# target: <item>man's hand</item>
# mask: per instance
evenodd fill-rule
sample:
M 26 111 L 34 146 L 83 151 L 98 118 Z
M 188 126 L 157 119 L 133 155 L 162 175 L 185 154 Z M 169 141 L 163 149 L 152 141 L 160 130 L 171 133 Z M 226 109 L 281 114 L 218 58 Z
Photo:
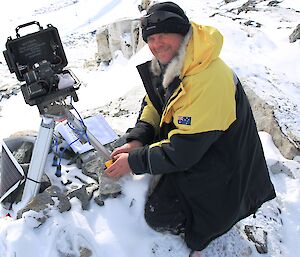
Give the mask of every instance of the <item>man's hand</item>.
M 125 143 L 125 144 L 113 150 L 112 154 L 111 155 L 112 159 L 114 159 L 116 155 L 120 154 L 121 153 L 128 153 L 132 150 L 138 147 L 144 146 L 143 145 L 140 141 L 136 140 L 134 140 L 128 143 Z
M 143 145 L 139 140 L 134 140 L 130 142 L 123 145 L 122 146 L 115 149 L 114 150 L 111 155 L 113 162 L 105 171 L 106 175 L 110 177 L 120 177 L 129 173 L 133 171 L 131 169 L 128 162 L 128 160 L 129 152 L 138 147 L 144 146 Z
M 121 153 L 114 156 L 114 160 L 113 164 L 108 167 L 105 171 L 106 175 L 110 177 L 120 177 L 129 173 L 132 171 L 130 167 L 128 162 L 128 158 L 129 154 L 127 153 Z

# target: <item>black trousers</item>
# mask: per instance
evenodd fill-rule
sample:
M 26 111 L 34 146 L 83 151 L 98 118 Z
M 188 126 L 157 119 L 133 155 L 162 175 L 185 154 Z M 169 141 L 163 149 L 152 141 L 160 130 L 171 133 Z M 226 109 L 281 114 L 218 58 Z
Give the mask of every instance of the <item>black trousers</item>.
M 184 233 L 185 223 L 186 218 L 185 217 L 178 195 L 174 186 L 168 177 L 169 175 L 163 175 L 160 179 L 158 183 L 152 193 L 148 198 L 145 205 L 145 219 L 148 225 L 155 230 L 159 232 L 169 232 L 173 234 L 178 235 Z

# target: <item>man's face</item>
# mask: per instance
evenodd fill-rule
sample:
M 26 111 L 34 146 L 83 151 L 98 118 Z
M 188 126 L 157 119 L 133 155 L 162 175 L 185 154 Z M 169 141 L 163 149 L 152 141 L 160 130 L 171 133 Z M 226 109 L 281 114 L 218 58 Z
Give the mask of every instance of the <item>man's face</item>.
M 157 33 L 159 34 L 154 34 L 148 37 L 147 39 L 147 43 L 152 53 L 158 60 L 161 64 L 166 64 L 170 62 L 172 58 L 176 55 L 179 48 L 184 37 L 180 34 L 174 33 Z

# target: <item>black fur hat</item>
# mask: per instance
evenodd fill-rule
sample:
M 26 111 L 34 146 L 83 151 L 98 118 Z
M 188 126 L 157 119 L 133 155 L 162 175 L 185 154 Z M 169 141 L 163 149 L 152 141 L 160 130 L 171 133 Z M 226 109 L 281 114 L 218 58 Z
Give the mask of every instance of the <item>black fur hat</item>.
M 190 24 L 189 20 L 182 9 L 176 4 L 172 2 L 163 2 L 152 5 L 148 10 L 146 15 L 141 18 L 142 36 L 145 42 L 147 42 L 147 38 L 151 35 L 159 33 L 177 33 L 185 36 L 189 30 Z

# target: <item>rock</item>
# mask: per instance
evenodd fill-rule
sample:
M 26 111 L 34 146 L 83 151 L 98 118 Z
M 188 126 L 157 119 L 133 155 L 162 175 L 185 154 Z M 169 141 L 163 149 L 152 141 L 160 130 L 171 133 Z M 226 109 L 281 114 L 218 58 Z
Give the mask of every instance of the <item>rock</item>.
M 16 132 L 12 134 L 11 134 L 9 138 L 12 138 L 17 139 L 15 138 L 25 139 L 22 141 L 26 140 L 29 140 L 31 142 L 35 142 L 35 140 L 38 134 L 38 132 L 33 130 L 24 130 Z
M 260 23 L 256 22 L 252 20 L 249 20 L 243 24 L 247 25 L 245 26 L 252 26 L 258 28 L 259 28 L 263 25 Z
M 46 222 L 46 221 L 49 217 L 46 213 L 42 212 L 29 211 L 25 213 L 24 212 L 23 217 L 24 221 L 27 226 L 31 228 L 36 228 L 40 226 Z
M 151 3 L 151 0 L 141 0 L 141 4 L 138 5 L 138 8 L 140 12 L 141 12 L 148 9 Z
M 293 159 L 295 156 L 300 155 L 300 151 L 293 140 L 285 135 L 282 131 L 277 121 L 274 116 L 274 110 L 272 106 L 268 104 L 262 99 L 248 86 L 246 82 L 241 82 L 243 83 L 243 87 L 246 93 L 250 103 L 257 126 L 259 131 L 264 131 L 268 133 L 272 136 L 274 143 L 284 157 L 288 159 Z
M 18 93 L 19 91 L 20 93 L 20 88 L 13 88 L 11 94 L 13 95 L 17 95 Z
M 71 159 L 75 158 L 76 154 L 72 149 L 70 146 L 65 146 L 67 147 L 60 147 L 59 152 L 60 153 L 56 153 L 57 155 L 57 157 L 62 158 L 67 160 L 71 160 Z
M 76 159 L 76 165 L 80 170 L 85 165 L 83 164 L 89 163 L 89 162 L 94 160 L 94 159 L 98 158 L 99 155 L 98 155 L 97 151 L 93 150 L 89 150 L 91 151 L 88 151 L 84 153 L 80 154 L 77 156 L 76 157 L 77 161 Z
M 69 200 L 67 196 L 63 193 L 61 191 L 57 186 L 51 186 L 53 187 L 49 187 L 46 191 L 50 193 L 51 197 L 57 197 L 58 199 L 58 203 L 57 207 L 60 213 L 62 213 L 70 210 L 71 209 L 71 205 Z
M 50 187 L 51 187 L 51 182 L 48 176 L 46 175 L 48 174 L 43 174 L 41 178 L 39 193 L 42 193 L 43 192 Z M 28 172 L 28 170 L 23 172 L 25 172 L 26 175 Z M 28 166 L 29 168 L 29 165 Z
M 3 93 L 2 98 L 7 99 L 9 99 L 11 95 L 9 94 L 4 94 Z
M 117 179 L 111 178 L 106 175 L 104 172 L 104 171 L 99 173 L 99 193 L 104 199 L 110 197 L 115 197 L 121 194 L 121 187 Z
M 2 99 L 8 99 L 13 95 L 17 95 L 18 92 L 20 92 L 20 85 L 14 84 L 3 84 L 5 85 L 1 85 L 0 90 L 0 103 Z
M 94 156 L 93 159 L 88 160 L 90 161 L 84 162 L 82 164 L 82 173 L 87 176 L 91 177 L 93 179 L 98 182 L 98 174 L 100 171 L 100 166 L 103 165 L 104 161 L 103 158 L 102 158 L 98 156 Z
M 234 227 L 224 234 L 212 241 L 205 249 L 201 251 L 201 257 L 237 257 L 247 257 L 256 256 L 251 247 L 249 243 L 242 235 L 239 230 L 235 225 Z M 161 256 L 163 255 L 158 255 Z
M 83 247 L 84 248 L 80 248 L 80 257 L 88 257 L 92 256 L 93 253 L 92 252 L 90 249 Z
M 94 184 L 90 184 L 89 186 L 84 185 L 78 189 L 76 189 L 68 193 L 67 194 L 68 198 L 71 199 L 74 197 L 78 198 L 80 201 L 82 205 L 82 209 L 84 210 L 88 210 L 89 209 L 90 201 L 93 196 L 94 191 L 95 191 L 99 188 L 98 185 Z
M 269 6 L 274 7 L 278 6 L 279 3 L 280 5 L 281 1 L 279 1 L 273 0 L 275 1 L 271 1 L 266 5 Z
M 112 55 L 110 50 L 108 38 L 109 38 L 108 32 L 108 28 L 106 26 L 98 29 L 97 33 L 96 38 L 98 49 L 97 58 L 99 62 L 108 62 L 112 59 Z
M 105 202 L 104 204 L 104 200 L 101 196 L 100 194 L 99 196 L 95 197 L 94 200 L 95 201 L 97 205 L 102 206 L 104 206 Z
M 71 205 L 69 201 L 69 200 L 65 194 L 63 194 L 59 187 L 55 186 L 50 186 L 52 187 L 47 188 L 44 192 L 37 194 L 24 208 L 19 211 L 17 215 L 17 219 L 21 218 L 24 213 L 30 211 L 34 211 L 38 213 L 41 212 L 43 213 L 45 217 L 45 222 L 48 217 L 47 213 L 49 212 L 50 205 L 51 206 L 57 207 L 60 212 L 62 213 L 71 209 Z M 56 197 L 58 198 L 58 204 L 55 204 L 55 201 L 51 198 Z
M 295 179 L 295 177 L 293 173 L 290 168 L 286 166 L 283 162 L 277 161 L 276 163 L 271 166 L 270 167 L 271 172 L 274 174 L 284 173 L 290 177 L 294 179 Z
M 99 185 L 97 184 L 92 183 L 90 184 L 86 187 L 87 194 L 88 193 L 90 195 L 92 195 L 95 191 L 99 189 Z
M 33 150 L 34 144 L 33 142 L 25 141 L 24 141 L 20 147 L 16 150 L 13 152 L 13 156 L 14 156 L 18 163 L 23 164 L 30 163 L 31 158 Z
M 252 0 L 249 0 L 240 7 L 239 6 L 237 14 L 238 16 L 241 12 L 245 12 L 246 13 L 250 11 L 257 11 L 256 5 L 255 7 L 256 2 Z
M 244 229 L 245 232 L 248 238 L 248 240 L 252 241 L 254 243 L 257 250 L 260 254 L 264 254 L 268 253 L 267 238 L 267 232 L 263 230 L 263 229 L 259 227 L 251 226 L 246 225 Z
M 126 139 L 128 137 L 129 133 L 125 133 L 125 134 L 121 136 L 117 139 L 111 143 L 110 143 L 112 150 L 123 145 L 127 142 Z
M 117 197 L 121 192 L 121 187 L 118 181 L 118 180 L 109 177 L 105 175 L 103 162 L 104 164 L 104 160 L 101 156 L 98 156 L 98 157 L 90 160 L 82 165 L 82 173 L 96 180 L 99 184 L 99 193 L 100 197 L 99 202 L 101 206 L 101 201 L 107 199 L 105 198 L 113 197 Z M 119 145 L 119 144 L 124 142 L 124 138 L 121 139 L 117 141 L 116 141 L 114 146 Z
M 31 210 L 38 212 L 42 211 L 48 208 L 48 205 L 52 205 L 52 207 L 55 203 L 49 194 L 45 192 L 44 192 L 40 194 L 39 194 L 32 199 L 27 205 L 27 206 L 19 211 L 17 215 L 17 219 L 21 218 L 23 214 L 24 213 Z
M 298 24 L 296 28 L 289 37 L 289 42 L 292 43 L 296 42 L 296 40 L 300 39 L 300 24 Z
M 113 23 L 103 26 L 97 30 L 96 34 L 96 38 L 98 49 L 96 56 L 98 63 L 108 63 L 115 58 L 117 52 L 121 51 L 124 57 L 129 59 L 129 58 L 145 45 L 141 35 L 142 35 L 141 30 L 139 19 L 122 19 Z

